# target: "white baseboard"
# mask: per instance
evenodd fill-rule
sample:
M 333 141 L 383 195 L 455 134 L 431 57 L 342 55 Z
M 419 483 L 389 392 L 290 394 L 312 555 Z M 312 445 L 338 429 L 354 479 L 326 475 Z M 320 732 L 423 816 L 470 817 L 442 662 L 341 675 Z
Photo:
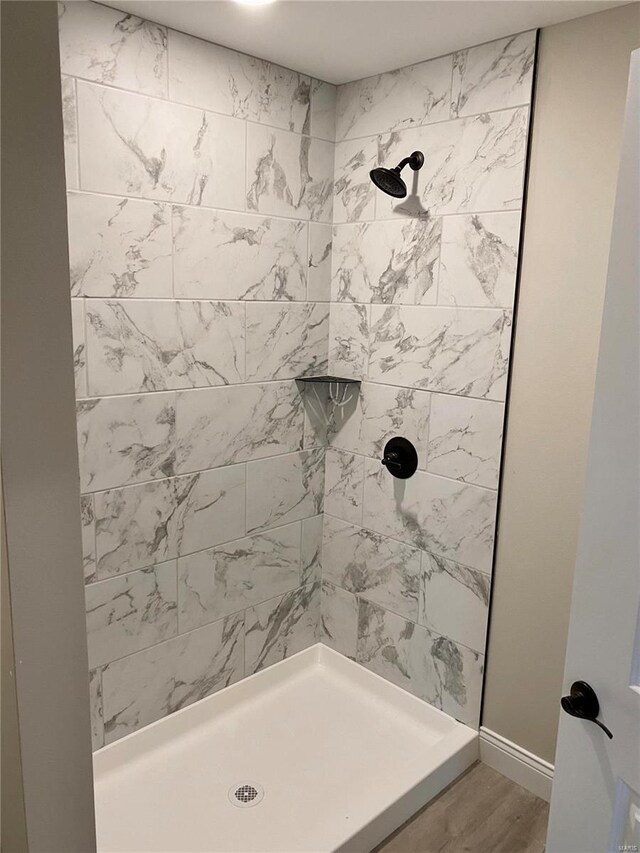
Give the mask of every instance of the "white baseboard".
M 553 765 L 485 727 L 481 727 L 479 736 L 480 746 L 480 760 L 500 773 L 546 801 L 550 800 L 554 769 Z

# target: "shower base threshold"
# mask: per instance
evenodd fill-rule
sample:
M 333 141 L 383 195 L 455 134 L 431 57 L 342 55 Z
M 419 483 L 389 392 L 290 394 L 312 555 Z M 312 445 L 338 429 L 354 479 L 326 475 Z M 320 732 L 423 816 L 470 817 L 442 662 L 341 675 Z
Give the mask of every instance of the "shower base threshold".
M 166 853 L 328 853 L 332 851 L 369 851 L 478 759 L 478 733 L 325 646 L 318 644 L 99 750 L 94 756 L 95 797 L 98 851 Z

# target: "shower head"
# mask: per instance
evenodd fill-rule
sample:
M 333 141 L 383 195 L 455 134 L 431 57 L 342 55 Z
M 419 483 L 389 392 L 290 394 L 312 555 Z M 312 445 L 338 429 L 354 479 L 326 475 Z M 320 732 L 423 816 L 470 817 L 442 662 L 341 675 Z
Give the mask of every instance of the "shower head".
M 374 169 L 370 171 L 370 177 L 375 186 L 390 196 L 397 198 L 404 198 L 407 194 L 407 188 L 405 183 L 401 176 L 401 171 L 406 165 L 410 166 L 412 170 L 416 171 L 420 169 L 424 163 L 424 157 L 423 153 L 419 151 L 415 151 L 410 156 L 403 159 L 395 168 L 391 169 L 380 167 Z

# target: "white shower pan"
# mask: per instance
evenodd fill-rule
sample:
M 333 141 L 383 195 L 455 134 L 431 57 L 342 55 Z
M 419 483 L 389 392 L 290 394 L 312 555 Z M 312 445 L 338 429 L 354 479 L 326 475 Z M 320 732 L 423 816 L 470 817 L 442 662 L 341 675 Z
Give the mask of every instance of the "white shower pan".
M 324 853 L 330 851 L 369 851 L 474 762 L 479 751 L 476 732 L 320 643 L 114 743 L 94 754 L 95 795 L 98 851 L 177 853 Z M 238 801 L 235 791 L 246 785 Z

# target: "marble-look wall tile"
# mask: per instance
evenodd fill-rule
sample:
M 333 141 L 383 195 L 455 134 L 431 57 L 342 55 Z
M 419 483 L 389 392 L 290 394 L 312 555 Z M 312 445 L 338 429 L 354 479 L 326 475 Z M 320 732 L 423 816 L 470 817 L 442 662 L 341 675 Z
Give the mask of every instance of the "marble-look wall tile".
M 351 659 L 355 661 L 356 655 L 358 623 L 358 600 L 355 595 L 329 583 L 323 581 L 321 595 L 321 615 L 320 634 L 319 638 L 322 643 Z
M 356 138 L 449 119 L 449 102 L 451 87 L 452 55 L 435 59 L 359 80 L 339 86 L 336 113 L 336 139 Z
M 160 97 L 167 97 L 167 31 L 165 27 L 95 3 L 83 2 L 59 2 L 59 28 L 61 69 L 64 73 L 106 84 Z
M 172 478 L 98 493 L 95 497 L 97 577 L 101 579 L 133 570 L 211 547 L 244 536 L 245 478 L 244 466 L 236 465 L 183 477 Z
M 480 653 L 484 653 L 488 615 L 490 580 L 488 575 L 423 552 L 420 596 L 419 623 L 438 634 L 443 635 Z
M 80 299 L 71 299 L 71 306 L 72 331 L 73 349 L 73 362 L 76 394 L 76 398 L 87 396 L 87 358 L 85 328 L 85 321 L 84 300 Z
M 467 725 L 478 727 L 482 685 L 483 659 L 481 655 L 451 641 L 366 601 L 360 601 L 358 630 L 357 661 L 370 670 L 434 705 Z
M 323 509 L 324 475 L 324 450 L 316 449 L 247 463 L 247 532 L 262 530 L 319 514 Z
M 393 218 L 399 215 L 415 215 L 418 201 L 424 215 L 490 211 L 515 210 L 521 208 L 527 139 L 528 108 L 505 110 L 394 133 L 379 138 L 379 156 L 381 165 L 395 164 L 411 150 L 421 150 L 426 154 L 424 165 L 417 174 L 417 198 L 411 193 L 405 201 L 392 200 L 379 193 L 376 200 L 376 219 Z
M 172 561 L 139 571 L 91 584 L 86 587 L 86 612 L 89 664 L 92 668 L 115 660 L 175 636 L 178 630 L 177 609 L 177 586 L 176 562 Z
M 256 672 L 282 660 L 312 645 L 317 641 L 320 610 L 320 584 L 315 583 L 307 585 L 286 593 L 280 597 L 260 604 L 245 611 L 245 670 L 247 675 Z
M 504 407 L 502 403 L 447 395 L 432 395 L 431 418 L 426 468 L 432 473 L 495 489 L 498 487 L 504 413 Z
M 89 583 L 96 579 L 96 548 L 95 525 L 94 495 L 80 495 L 81 531 L 83 569 L 85 582 Z
M 253 124 L 247 124 L 247 209 L 257 212 L 327 222 L 331 222 L 332 210 L 334 145 L 330 142 Z
M 453 56 L 452 115 L 462 116 L 502 109 L 529 103 L 531 97 L 536 35 L 534 30 L 457 52 Z
M 331 276 L 332 254 L 332 226 L 324 223 L 310 223 L 307 297 L 310 301 L 323 302 L 331 302 Z
M 80 134 L 80 165 L 83 190 L 144 197 L 148 199 L 239 209 L 244 208 L 242 175 L 245 167 L 245 128 L 242 121 L 193 108 L 80 82 L 78 86 L 78 110 Z
M 445 557 L 486 572 L 491 572 L 496 508 L 496 492 L 417 471 L 410 479 L 401 481 L 393 478 L 377 460 L 365 460 L 364 526 L 381 534 L 395 538 L 437 555 Z
M 303 394 L 304 408 L 304 426 L 303 449 L 309 449 L 326 446 L 328 440 L 329 406 L 330 396 L 335 393 L 335 385 L 328 386 L 324 383 L 308 383 L 298 382 L 297 384 Z
M 181 633 L 273 598 L 297 587 L 300 583 L 301 529 L 300 521 L 296 523 L 231 542 L 180 559 L 178 579 L 179 623 Z
M 323 514 L 302 520 L 301 558 L 300 577 L 301 586 L 321 581 L 322 568 Z
M 236 614 L 185 635 L 179 636 L 105 666 L 102 672 L 105 740 L 109 743 L 146 725 L 193 703 L 239 680 L 244 674 L 244 622 L 242 614 Z
M 421 575 L 420 551 L 412 547 L 371 531 L 344 522 L 326 515 L 324 524 L 323 561 L 324 579 L 334 585 L 367 599 L 412 621 L 417 621 Z
M 91 722 L 92 748 L 95 751 L 104 746 L 104 730 L 103 717 L 102 694 L 101 668 L 89 671 L 90 718 Z
M 413 304 L 435 304 L 440 252 L 441 218 L 429 219 L 414 218 L 404 220 L 337 225 L 334 230 L 332 265 L 332 297 L 335 301 Z
M 513 308 L 514 301 L 520 221 L 520 211 L 489 214 L 479 214 L 445 217 L 443 225 L 438 294 L 438 304 L 447 305 Z
M 260 59 L 170 29 L 169 34 L 169 84 L 171 100 L 200 107 L 214 112 L 258 122 L 299 133 L 310 133 L 311 81 L 309 77 Z
M 71 295 L 95 297 L 172 297 L 171 226 L 168 206 L 160 203 L 74 192 L 70 192 L 67 199 L 68 213 Z
M 326 454 L 324 511 L 334 516 L 356 524 L 362 524 L 362 510 L 364 467 L 364 457 L 352 453 L 330 449 Z
M 159 393 L 139 396 L 97 398 L 79 401 L 77 405 L 77 422 L 81 491 L 88 492 L 169 476 L 174 473 L 175 459 L 175 393 Z
M 179 298 L 193 298 L 279 300 L 305 300 L 307 280 L 307 222 L 261 217 L 249 214 L 173 206 L 174 267 L 175 295 Z
M 376 195 L 376 190 L 369 177 L 369 171 L 376 166 L 377 152 L 376 137 L 346 141 L 335 144 L 333 222 L 340 223 L 374 219 Z
M 283 304 L 269 303 L 246 303 L 247 340 L 246 353 L 246 381 L 258 381 L 278 379 L 293 379 L 302 375 L 324 375 L 328 370 L 329 305 L 320 303 Z
M 369 306 L 360 304 L 342 303 L 333 303 L 331 307 L 329 339 L 329 373 L 332 375 L 361 380 L 367 376 L 369 356 Z
M 311 83 L 311 124 L 310 135 L 331 141 L 335 141 L 335 133 L 337 88 L 332 84 L 314 79 Z
M 373 305 L 371 311 L 372 322 L 369 378 L 385 383 L 425 389 L 435 391 L 501 400 L 505 399 L 511 327 L 511 315 L 509 311 L 494 309 L 460 309 L 430 306 L 420 307 L 386 307 Z
M 245 343 L 245 325 L 244 306 L 238 303 L 155 300 L 126 300 L 122 301 L 91 299 L 87 305 L 87 345 L 89 365 L 89 393 L 93 395 L 117 394 L 234 384 L 244 380 Z
M 63 76 L 61 80 L 61 88 L 64 146 L 65 170 L 67 188 L 77 188 L 79 179 L 78 170 L 78 148 L 77 115 L 76 82 L 72 77 Z
M 300 450 L 303 436 L 303 411 L 302 396 L 294 382 L 269 383 L 180 392 L 177 396 L 177 452 L 176 469 L 179 474 Z

